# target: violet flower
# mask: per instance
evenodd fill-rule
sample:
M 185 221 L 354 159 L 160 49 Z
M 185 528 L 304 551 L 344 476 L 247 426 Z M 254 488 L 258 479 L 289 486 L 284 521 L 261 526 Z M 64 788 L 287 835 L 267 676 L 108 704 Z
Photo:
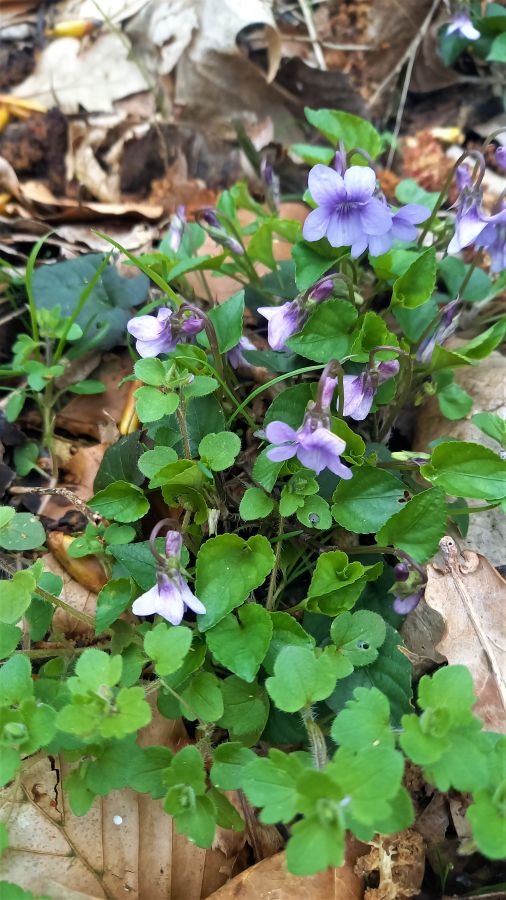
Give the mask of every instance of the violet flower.
M 286 349 L 285 345 L 287 340 L 301 329 L 309 314 L 309 310 L 305 308 L 299 300 L 296 299 L 292 301 L 288 301 L 280 306 L 276 306 L 258 307 L 258 312 L 268 320 L 268 342 L 271 349 L 280 351 Z
M 363 421 L 370 412 L 377 386 L 397 374 L 399 370 L 399 360 L 392 360 L 379 363 L 372 368 L 368 368 L 358 375 L 345 375 L 343 379 L 344 401 L 343 415 L 352 418 L 356 421 Z
M 219 220 L 214 209 L 207 208 L 202 211 L 201 215 L 208 226 L 206 230 L 210 236 L 215 242 L 229 250 L 236 255 L 244 256 L 244 249 L 237 239 L 227 232 Z
M 437 343 L 442 346 L 455 331 L 458 323 L 458 315 L 462 305 L 460 299 L 456 299 L 447 304 L 443 307 L 441 319 L 439 324 L 436 328 L 432 335 L 426 337 L 420 344 L 417 351 L 416 356 L 417 361 L 427 363 L 431 361 L 433 352 Z
M 491 259 L 490 270 L 495 273 L 502 272 L 506 267 L 506 220 L 489 222 L 476 240 L 477 247 L 486 249 Z M 506 210 L 506 202 L 503 198 L 501 205 L 503 213 Z
M 465 187 L 462 192 L 457 202 L 457 209 L 455 225 L 455 232 L 448 246 L 448 254 L 457 253 L 466 247 L 476 243 L 481 234 L 488 225 L 494 225 L 506 222 L 506 207 L 494 215 L 487 216 L 481 209 L 481 190 L 477 188 L 469 188 Z
M 199 599 L 193 594 L 181 572 L 180 559 L 182 544 L 182 536 L 177 531 L 168 531 L 166 538 L 166 550 L 167 558 L 165 567 L 158 570 L 157 575 L 157 583 L 133 602 L 132 609 L 133 613 L 140 616 L 158 614 L 175 626 L 180 624 L 187 608 L 198 614 L 204 614 L 206 609 Z
M 446 30 L 446 35 L 454 34 L 459 37 L 469 41 L 473 41 L 477 40 L 481 37 L 481 33 L 473 26 L 471 19 L 465 11 L 459 11 L 452 19 Z
M 409 577 L 409 568 L 405 562 L 399 562 L 394 566 L 394 570 L 393 570 L 396 581 L 406 581 Z
M 392 217 L 385 203 L 374 196 L 376 188 L 376 175 L 372 168 L 365 166 L 351 166 L 341 175 L 331 167 L 318 164 L 309 171 L 308 184 L 310 192 L 318 207 L 310 212 L 304 223 L 302 236 L 309 241 L 316 241 L 326 236 L 332 247 L 351 246 L 351 257 L 357 257 L 362 251 L 364 236 L 376 236 L 385 234 L 392 228 Z
M 139 355 L 144 358 L 149 357 L 155 357 L 162 353 L 168 353 L 175 349 L 177 343 L 191 342 L 196 334 L 203 330 L 204 326 L 203 320 L 194 314 L 182 319 L 175 317 L 174 311 L 166 307 L 159 307 L 156 316 L 150 315 L 137 316 L 129 320 L 127 324 L 127 330 L 136 340 L 136 348 Z
M 421 590 L 414 594 L 404 597 L 396 596 L 393 601 L 392 605 L 395 612 L 400 615 L 406 615 L 414 610 L 422 598 L 424 592 Z
M 325 277 L 316 282 L 315 285 L 310 290 L 308 296 L 308 300 L 318 303 L 329 298 L 332 294 L 334 289 L 334 280 L 330 277 Z
M 269 207 L 272 212 L 278 212 L 280 204 L 280 181 L 271 164 L 265 158 L 261 160 L 260 170 L 266 191 L 266 199 Z
M 506 146 L 500 146 L 496 149 L 495 158 L 496 162 L 498 166 L 504 170 L 506 170 Z
M 344 452 L 346 445 L 343 440 L 331 432 L 329 427 L 330 421 L 329 417 L 313 414 L 309 411 L 305 416 L 302 426 L 296 430 L 284 422 L 280 421 L 275 421 L 268 424 L 265 430 L 265 434 L 270 443 L 277 445 L 268 450 L 266 455 L 271 460 L 276 462 L 288 460 L 296 456 L 303 466 L 318 474 L 326 468 L 342 478 L 347 480 L 352 477 L 352 471 L 341 462 L 340 455 Z
M 392 224 L 390 229 L 383 235 L 362 236 L 362 241 L 357 241 L 354 249 L 360 253 L 368 248 L 371 256 L 381 256 L 389 251 L 394 239 L 406 241 L 412 241 L 416 239 L 418 231 L 415 226 L 425 221 L 430 215 L 430 209 L 420 204 L 407 204 L 396 211 L 390 209 L 392 216 Z
M 460 194 L 466 186 L 471 189 L 473 181 L 472 177 L 472 173 L 468 165 L 463 164 L 458 166 L 455 173 L 456 185 Z
M 180 247 L 186 222 L 185 209 L 184 205 L 179 205 L 175 214 L 172 215 L 168 233 L 168 243 L 171 250 L 176 254 Z
M 243 355 L 242 350 L 256 350 L 257 348 L 249 338 L 243 335 L 240 339 L 237 345 L 227 352 L 227 359 L 229 363 L 234 369 L 240 368 L 253 368 L 254 366 L 250 363 L 247 360 Z

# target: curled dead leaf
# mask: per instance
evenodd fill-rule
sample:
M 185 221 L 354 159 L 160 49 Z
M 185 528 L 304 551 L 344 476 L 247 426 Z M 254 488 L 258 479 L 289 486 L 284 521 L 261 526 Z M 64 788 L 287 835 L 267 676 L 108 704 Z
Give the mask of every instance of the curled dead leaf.
M 54 530 L 47 535 L 47 545 L 56 559 L 75 581 L 90 591 L 98 593 L 109 578 L 97 556 L 88 555 L 76 559 L 68 555 L 68 549 L 75 539 L 71 536 Z
M 446 658 L 450 664 L 461 664 L 467 666 L 473 677 L 477 699 L 474 710 L 490 730 L 506 733 L 506 620 L 504 612 L 506 600 L 506 582 L 486 558 L 480 554 L 466 550 L 460 556 L 458 547 L 452 538 L 446 537 L 441 540 L 440 545 L 444 558 L 444 565 L 429 564 L 427 568 L 426 602 L 443 617 L 445 624 L 444 634 L 436 647 Z
M 409 829 L 390 836 L 380 836 L 367 855 L 359 858 L 355 867 L 356 872 L 363 876 L 374 872 L 379 874 L 379 887 L 366 889 L 364 900 L 395 900 L 418 896 L 425 870 L 425 847 L 423 837 L 416 832 Z
M 60 596 L 67 604 L 79 612 L 82 612 L 90 616 L 95 616 L 97 593 L 76 582 L 60 564 L 51 552 L 41 557 L 44 566 L 44 570 L 52 573 L 62 578 L 63 586 Z M 74 617 L 64 609 L 56 608 L 53 618 L 53 630 L 63 634 L 67 637 L 82 637 L 94 634 L 90 626 Z

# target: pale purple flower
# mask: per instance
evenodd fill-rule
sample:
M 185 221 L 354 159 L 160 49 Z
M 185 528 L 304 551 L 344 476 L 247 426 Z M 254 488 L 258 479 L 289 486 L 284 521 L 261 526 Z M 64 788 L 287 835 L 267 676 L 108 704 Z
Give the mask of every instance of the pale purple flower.
M 466 247 L 476 243 L 479 237 L 487 226 L 499 224 L 506 221 L 506 207 L 494 215 L 488 216 L 484 214 L 481 208 L 481 191 L 472 189 L 464 188 L 458 200 L 454 234 L 448 246 L 449 254 L 457 253 Z
M 219 220 L 215 210 L 211 208 L 206 208 L 201 213 L 202 217 L 209 227 L 206 229 L 213 240 L 217 243 L 229 250 L 236 255 L 244 255 L 244 249 L 238 240 L 226 231 Z
M 249 338 L 243 335 L 240 339 L 237 345 L 227 352 L 227 358 L 230 365 L 236 369 L 240 367 L 243 368 L 253 368 L 252 364 L 248 362 L 246 358 L 243 355 L 242 351 L 254 350 L 258 349 Z
M 338 381 L 337 377 L 327 376 L 324 380 L 321 391 L 321 406 L 323 410 L 327 411 L 329 410 Z
M 481 36 L 480 32 L 474 27 L 469 16 L 465 11 L 461 11 L 454 16 L 447 28 L 446 35 L 454 34 L 459 37 L 471 41 L 478 40 Z
M 342 176 L 344 174 L 346 167 L 346 153 L 340 151 L 336 151 L 333 164 L 336 171 Z
M 260 169 L 262 177 L 266 190 L 266 197 L 269 207 L 272 212 L 276 212 L 279 210 L 280 200 L 280 181 L 271 164 L 264 158 L 261 162 Z
M 372 168 L 365 166 L 351 166 L 341 175 L 333 168 L 319 164 L 310 169 L 308 180 L 309 190 L 318 207 L 309 213 L 303 227 L 303 237 L 309 241 L 316 241 L 326 236 L 332 247 L 350 246 L 352 258 L 358 256 L 362 251 L 364 235 L 383 235 L 392 228 L 392 217 L 385 203 L 373 195 L 376 189 L 376 175 Z
M 343 415 L 352 418 L 356 421 L 363 421 L 370 412 L 378 385 L 396 375 L 399 370 L 399 363 L 396 359 L 375 365 L 372 369 L 368 368 L 358 375 L 345 375 L 343 379 L 344 401 Z
M 132 609 L 133 613 L 140 616 L 158 614 L 175 626 L 180 624 L 187 608 L 199 614 L 205 613 L 206 609 L 199 599 L 193 594 L 180 570 L 180 557 L 182 546 L 182 535 L 174 530 L 167 533 L 165 546 L 167 558 L 166 567 L 158 570 L 156 584 L 133 602 Z
M 416 356 L 417 361 L 427 363 L 431 361 L 433 352 L 437 343 L 442 346 L 455 331 L 458 323 L 458 315 L 462 305 L 460 299 L 456 298 L 445 306 L 442 311 L 441 321 L 432 335 L 426 337 L 420 344 L 417 351 Z
M 258 312 L 268 320 L 268 343 L 272 350 L 284 350 L 286 342 L 289 338 L 300 330 L 308 316 L 309 312 L 297 299 L 292 301 L 288 301 L 280 306 L 276 306 L 258 307 Z
M 405 597 L 395 596 L 392 606 L 395 612 L 400 615 L 406 615 L 413 611 L 421 600 L 423 595 L 423 590 L 416 593 Z
M 490 270 L 495 273 L 503 271 L 506 267 L 506 221 L 496 221 L 495 223 L 489 222 L 481 233 L 476 241 L 477 247 L 486 249 L 491 259 Z M 501 204 L 503 212 L 506 209 L 506 202 L 504 199 Z
M 318 303 L 329 298 L 331 296 L 334 289 L 334 282 L 332 278 L 328 277 L 324 277 L 317 282 L 311 289 L 308 296 L 308 299 L 314 302 Z
M 265 430 L 265 434 L 270 443 L 278 445 L 267 450 L 267 457 L 271 460 L 277 462 L 287 460 L 296 456 L 303 466 L 312 470 L 318 474 L 326 468 L 342 478 L 347 480 L 352 477 L 352 472 L 340 461 L 340 455 L 344 452 L 346 445 L 343 440 L 331 432 L 321 417 L 315 417 L 308 413 L 301 427 L 296 430 L 282 421 L 269 422 Z
M 495 158 L 496 162 L 498 166 L 504 170 L 506 170 L 506 146 L 500 146 L 496 149 Z
M 418 204 L 408 204 L 395 211 L 391 208 L 392 218 L 392 226 L 385 234 L 368 236 L 363 234 L 361 241 L 357 241 L 354 247 L 357 256 L 368 247 L 371 256 L 381 256 L 389 251 L 394 239 L 406 241 L 413 241 L 417 236 L 417 230 L 415 226 L 425 221 L 430 215 L 430 210 L 425 206 Z
M 466 186 L 469 188 L 472 186 L 472 173 L 468 165 L 463 164 L 458 166 L 455 173 L 456 183 L 457 188 L 460 194 Z
M 172 215 L 168 233 L 168 241 L 170 249 L 175 253 L 179 250 L 181 243 L 186 222 L 185 207 L 181 205 L 179 205 L 175 214 Z
M 136 348 L 139 355 L 144 358 L 149 357 L 156 357 L 160 354 L 171 352 L 178 343 L 191 342 L 195 335 L 204 329 L 204 322 L 197 316 L 191 315 L 183 319 L 174 319 L 174 311 L 166 307 L 160 307 L 156 316 L 144 315 L 132 318 L 127 324 L 127 330 L 136 340 Z

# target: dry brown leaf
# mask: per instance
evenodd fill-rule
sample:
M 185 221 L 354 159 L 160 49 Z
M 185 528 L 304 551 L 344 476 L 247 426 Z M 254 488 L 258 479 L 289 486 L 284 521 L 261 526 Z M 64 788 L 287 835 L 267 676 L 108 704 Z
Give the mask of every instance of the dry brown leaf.
M 127 353 L 119 354 L 107 353 L 103 358 L 95 377 L 99 378 L 106 386 L 106 391 L 99 395 L 81 395 L 75 397 L 58 413 L 56 423 L 58 428 L 76 435 L 87 435 L 104 442 L 103 429 L 110 427 L 111 419 L 116 423 L 120 422 L 124 406 L 128 397 L 129 383 L 119 386 L 119 382 L 132 371 L 131 359 Z
M 342 867 L 329 869 L 311 876 L 296 876 L 287 871 L 284 851 L 268 858 L 245 870 L 209 897 L 209 900 L 262 900 L 317 900 L 360 900 L 363 896 L 363 879 L 352 870 L 359 852 L 363 852 L 363 846 L 354 841 L 350 841 L 346 854 L 346 862 Z
M 473 677 L 477 699 L 474 710 L 490 730 L 506 734 L 506 618 L 504 614 L 506 599 L 506 582 L 485 557 L 468 549 L 460 556 L 456 543 L 449 537 L 444 537 L 440 543 L 444 559 L 443 566 L 428 564 L 425 601 L 442 616 L 445 622 L 445 631 L 436 648 L 444 655 L 450 664 L 461 664 L 467 666 Z
M 445 838 L 449 823 L 448 801 L 447 797 L 436 790 L 428 805 L 417 817 L 414 827 L 416 831 L 420 833 L 427 843 L 440 844 Z
M 68 550 L 75 538 L 70 535 L 57 531 L 52 531 L 47 534 L 47 545 L 53 555 L 60 564 L 76 582 L 94 593 L 98 593 L 107 581 L 107 575 L 98 557 L 91 555 L 75 558 L 69 555 Z
M 396 900 L 418 896 L 425 870 L 425 849 L 423 837 L 415 831 L 406 830 L 392 836 L 380 836 L 367 855 L 359 858 L 354 870 L 362 876 L 374 872 L 379 874 L 379 887 L 367 889 L 363 900 Z
M 61 599 L 78 611 L 91 616 L 95 616 L 97 594 L 75 581 L 67 571 L 61 566 L 51 552 L 41 557 L 44 566 L 44 570 L 52 573 L 62 578 L 63 584 Z M 93 629 L 85 623 L 77 620 L 65 610 L 56 608 L 53 618 L 53 627 L 55 631 L 60 632 L 67 636 L 83 636 L 93 634 Z
M 75 817 L 71 811 L 62 784 L 72 767 L 58 759 L 40 754 L 26 760 L 20 785 L 12 785 L 4 790 L 0 819 L 6 822 L 10 835 L 10 844 L 0 863 L 0 877 L 56 900 L 77 900 L 71 891 L 79 892 L 87 898 L 122 900 L 127 896 L 132 900 L 201 900 L 226 881 L 226 859 L 219 850 L 202 850 L 176 833 L 172 820 L 163 810 L 162 802 L 126 789 L 111 792 L 107 797 L 97 799 L 86 817 Z M 176 751 L 188 738 L 181 721 L 164 719 L 156 711 L 154 694 L 149 696 L 154 712 L 153 722 L 139 733 L 139 741 L 142 745 L 163 744 Z M 116 825 L 113 818 L 119 816 L 122 821 Z

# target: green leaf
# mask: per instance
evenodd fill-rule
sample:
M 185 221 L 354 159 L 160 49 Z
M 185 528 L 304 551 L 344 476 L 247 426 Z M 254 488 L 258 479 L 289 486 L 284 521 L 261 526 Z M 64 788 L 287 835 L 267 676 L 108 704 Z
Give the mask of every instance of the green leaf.
M 8 422 L 14 422 L 20 414 L 26 401 L 26 392 L 22 390 L 14 391 L 9 396 L 5 409 L 5 416 Z
M 440 410 L 443 416 L 453 421 L 466 417 L 473 407 L 473 398 L 462 388 L 457 383 L 453 382 L 453 373 L 449 372 L 450 378 L 448 382 L 445 378 L 442 382 L 441 376 L 445 375 L 447 370 L 441 370 L 436 374 L 437 392 L 437 398 Z
M 140 387 L 134 392 L 136 411 L 141 423 L 157 421 L 163 417 L 174 413 L 179 404 L 179 398 L 176 392 L 165 393 L 154 387 Z
M 224 713 L 217 725 L 228 730 L 231 740 L 240 742 L 248 746 L 256 743 L 266 724 L 269 712 L 269 701 L 265 689 L 256 682 L 252 684 L 243 681 L 233 674 L 222 682 L 222 689 L 224 704 Z
M 492 413 L 484 413 L 476 413 L 472 418 L 472 423 L 477 427 L 485 434 L 489 437 L 499 442 L 502 446 L 506 446 L 506 420 L 500 416 Z
M 88 379 L 72 384 L 66 389 L 71 393 L 79 395 L 94 395 L 104 393 L 107 389 L 105 385 L 99 380 Z
M 264 518 L 270 514 L 274 507 L 274 501 L 260 488 L 253 487 L 246 490 L 241 500 L 239 508 L 239 513 L 243 521 L 252 521 L 256 519 Z
M 14 448 L 14 462 L 17 474 L 23 477 L 29 474 L 36 465 L 39 457 L 39 448 L 37 443 L 33 442 L 30 442 Z
M 104 796 L 114 790 L 128 786 L 130 773 L 143 751 L 136 745 L 134 736 L 129 736 L 123 740 L 110 742 L 104 747 L 96 748 L 94 754 L 96 758 L 88 762 L 84 776 L 84 781 L 87 788 L 100 796 Z
M 207 434 L 201 441 L 199 445 L 199 455 L 212 471 L 222 471 L 232 466 L 241 449 L 241 442 L 239 437 L 233 432 L 221 432 L 216 434 L 212 433 Z
M 3 855 L 4 851 L 8 848 L 9 844 L 9 839 L 8 832 L 6 826 L 4 822 L 0 822 L 0 857 Z M 1 893 L 1 887 L 0 890 Z
M 380 136 L 374 127 L 368 122 L 360 117 L 347 112 L 343 112 L 330 109 L 323 109 L 315 110 L 305 107 L 304 111 L 307 121 L 316 128 L 337 148 L 342 140 L 347 152 L 358 147 L 365 150 L 374 160 L 381 151 L 382 144 Z M 352 164 L 367 164 L 362 157 L 352 156 Z
M 248 748 L 237 742 L 227 742 L 219 745 L 214 751 L 212 768 L 210 774 L 211 781 L 214 786 L 222 790 L 238 790 L 242 785 L 243 773 L 245 766 L 256 758 L 254 753 Z
M 208 791 L 207 795 L 212 802 L 215 809 L 216 823 L 223 828 L 230 829 L 237 831 L 243 832 L 245 828 L 244 821 L 236 809 L 224 794 L 212 787 Z
M 211 309 L 208 313 L 208 315 L 215 329 L 220 353 L 224 354 L 237 345 L 242 336 L 243 326 L 244 302 L 244 292 L 242 289 L 224 302 L 219 304 Z
M 214 837 L 216 822 L 216 809 L 210 797 L 206 796 L 194 796 L 182 784 L 169 790 L 164 806 L 166 812 L 174 816 L 178 832 L 186 835 L 190 841 L 203 848 L 210 848 Z
M 332 148 L 317 146 L 309 144 L 296 143 L 290 145 L 289 150 L 291 154 L 295 154 L 304 162 L 310 165 L 314 165 L 320 163 L 326 165 L 330 165 L 336 153 Z
M 129 772 L 129 786 L 138 793 L 150 793 L 154 800 L 164 796 L 166 792 L 164 777 L 165 771 L 171 764 L 174 755 L 168 747 L 155 745 L 144 748 L 142 753 L 135 761 Z
M 329 530 L 332 526 L 332 519 L 329 504 L 321 497 L 316 495 L 314 496 L 309 496 L 304 499 L 303 504 L 296 512 L 297 519 L 305 526 L 309 528 L 314 528 L 322 530 Z
M 43 897 L 35 897 L 31 890 L 25 890 L 18 885 L 10 882 L 2 880 L 0 883 L 0 896 L 5 900 L 48 900 L 47 896 Z
M 134 372 L 137 379 L 142 381 L 148 385 L 158 387 L 164 384 L 165 378 L 165 367 L 161 360 L 154 358 L 142 358 L 135 363 L 134 368 Z
M 127 609 L 133 598 L 133 584 L 131 579 L 122 578 L 120 579 L 112 579 L 102 588 L 97 597 L 97 602 L 95 628 L 95 632 L 98 636 L 115 621 Z
M 210 539 L 203 544 L 198 554 L 196 568 L 196 594 L 206 607 L 206 614 L 199 618 L 199 630 L 204 631 L 215 625 L 236 607 L 242 604 L 253 590 L 262 584 L 274 565 L 274 555 L 268 539 L 260 535 L 255 535 L 246 541 L 234 534 L 224 534 Z
M 82 778 L 79 770 L 73 770 L 64 780 L 63 785 L 68 797 L 71 809 L 74 815 L 79 816 L 85 816 L 93 804 L 96 795 L 85 784 Z
M 302 421 L 307 405 L 312 399 L 311 385 L 308 383 L 299 383 L 288 388 L 278 395 L 269 406 L 264 418 L 264 426 L 273 421 L 281 420 L 295 428 L 299 427 Z
M 147 591 L 155 584 L 157 563 L 151 551 L 149 541 L 123 545 L 110 545 L 109 550 L 110 554 L 122 565 L 115 567 L 114 576 L 123 577 L 125 574 L 131 576 L 143 591 Z M 160 552 L 164 550 L 163 541 L 158 539 L 157 545 Z
M 333 496 L 332 516 L 341 526 L 355 533 L 365 534 L 377 531 L 400 507 L 399 502 L 404 495 L 404 486 L 401 481 L 388 472 L 365 465 L 354 469 L 353 479 L 340 481 Z
M 191 720 L 197 718 L 205 722 L 214 722 L 222 717 L 224 710 L 223 698 L 218 678 L 210 672 L 200 671 L 193 676 L 188 685 L 181 693 L 183 703 L 182 707 L 186 718 Z
M 445 534 L 447 516 L 446 499 L 443 491 L 437 488 L 431 488 L 416 495 L 389 519 L 376 535 L 376 540 L 379 545 L 391 545 L 405 551 L 417 562 L 424 563 L 437 552 L 440 538 Z
M 20 766 L 21 759 L 19 750 L 13 747 L 4 745 L 0 756 L 0 785 L 2 787 L 12 781 L 16 773 Z
M 264 824 L 274 824 L 280 821 L 288 822 L 293 819 L 297 812 L 297 780 L 304 771 L 304 766 L 296 755 L 289 755 L 277 749 L 270 749 L 268 758 L 257 758 L 248 763 L 244 769 L 241 780 L 241 786 L 251 804 L 263 808 L 259 818 Z
M 128 687 L 122 687 L 115 698 L 114 709 L 110 715 L 101 723 L 100 732 L 104 738 L 120 739 L 139 730 L 150 723 L 152 715 L 151 709 L 145 698 L 145 693 L 142 686 Z
M 322 816 L 315 815 L 309 816 L 295 823 L 291 829 L 291 835 L 286 848 L 286 858 L 289 871 L 295 875 L 304 876 L 309 876 L 331 867 L 340 867 L 344 861 L 344 851 L 345 831 L 332 808 L 328 810 L 327 822 L 324 817 L 327 810 L 324 804 L 324 811 Z
M 366 566 L 357 561 L 350 562 L 347 555 L 341 551 L 331 551 L 319 555 L 312 577 L 308 592 L 307 605 L 309 610 L 322 612 L 327 615 L 337 615 L 353 607 L 361 594 L 367 581 L 375 579 L 380 573 L 382 569 L 381 564 Z
M 173 448 L 161 446 L 144 452 L 139 458 L 138 462 L 138 466 L 141 472 L 148 478 L 152 478 L 164 467 L 177 461 L 177 454 Z
M 346 747 L 340 747 L 328 767 L 328 772 L 342 788 L 346 796 L 350 796 L 351 802 L 346 808 L 346 815 L 367 825 L 374 825 L 376 821 L 384 819 L 391 813 L 388 801 L 396 796 L 401 785 L 404 763 L 402 755 L 386 744 L 354 751 Z
M 494 795 L 485 791 L 478 791 L 473 794 L 473 801 L 467 811 L 467 817 L 471 824 L 473 837 L 480 852 L 490 859 L 496 860 L 503 860 L 506 855 L 506 820 L 500 802 L 500 795 L 496 800 Z M 501 784 L 495 793 L 499 794 Z M 506 38 L 506 33 L 501 36 Z
M 264 448 L 257 457 L 254 463 L 252 471 L 252 478 L 267 491 L 271 491 L 275 484 L 279 474 L 284 464 L 283 462 L 272 462 L 267 456 L 268 448 Z
M 412 309 L 422 305 L 429 300 L 435 288 L 437 267 L 434 248 L 430 248 L 421 254 L 393 284 L 392 305 L 400 305 L 405 308 Z
M 440 444 L 434 449 L 430 462 L 421 468 L 421 474 L 434 484 L 453 496 L 490 500 L 498 500 L 506 497 L 506 461 L 489 449 L 473 442 L 448 441 Z
M 174 755 L 169 768 L 165 776 L 165 782 L 168 787 L 184 784 L 190 787 L 198 795 L 204 795 L 206 786 L 206 776 L 203 758 L 198 748 L 194 745 L 189 745 L 181 749 Z
M 292 248 L 292 256 L 295 262 L 296 280 L 296 284 L 299 291 L 304 291 L 308 289 L 332 267 L 335 263 L 335 259 L 320 255 L 313 247 L 304 242 L 295 244 Z M 331 156 L 335 155 L 330 150 Z
M 93 339 L 93 347 L 108 350 L 125 343 L 126 325 L 133 312 L 132 308 L 143 302 L 147 295 L 149 282 L 145 274 L 134 278 L 120 276 L 115 266 L 109 263 L 102 273 L 76 320 L 83 330 L 87 345 Z M 56 305 L 60 307 L 62 317 L 66 318 L 74 313 L 76 302 L 96 274 L 105 257 L 103 253 L 82 255 L 76 258 L 37 268 L 33 273 L 33 288 L 37 309 L 55 310 Z
M 354 613 L 346 612 L 335 618 L 330 629 L 331 638 L 338 649 L 352 664 L 354 668 L 369 665 L 378 658 L 378 650 L 385 641 L 386 633 L 386 625 L 383 619 L 377 614 L 368 610 L 360 610 Z
M 486 58 L 489 61 L 494 61 L 505 64 L 506 56 L 506 33 L 504 32 L 495 37 L 490 50 Z
M 461 299 L 470 302 L 475 302 L 483 300 L 487 297 L 491 290 L 492 284 L 490 277 L 481 268 L 475 268 L 470 277 L 462 294 L 460 292 L 460 286 L 464 281 L 470 269 L 470 265 L 463 262 L 463 260 L 456 256 L 447 256 L 438 263 L 438 269 L 442 276 L 448 290 L 450 297 L 455 297 L 460 295 Z
M 16 514 L 15 509 L 9 506 L 0 506 L 0 535 L 2 529 L 9 524 Z
M 156 673 L 162 677 L 174 672 L 180 667 L 190 648 L 192 640 L 192 631 L 184 626 L 169 627 L 164 623 L 160 623 L 144 636 L 144 649 L 148 656 L 154 660 Z
M 425 206 L 432 210 L 439 196 L 439 192 L 429 192 L 422 188 L 414 179 L 409 178 L 407 179 L 402 179 L 395 188 L 395 195 L 401 204 L 417 203 Z
M 315 643 L 314 638 L 309 634 L 305 630 L 293 616 L 285 612 L 272 612 L 271 619 L 273 628 L 272 635 L 268 649 L 263 662 L 263 666 L 269 674 L 273 674 L 276 658 L 285 646 L 301 646 L 313 650 Z
M 238 610 L 238 619 L 234 614 L 230 614 L 206 632 L 206 640 L 210 651 L 219 662 L 240 678 L 249 682 L 253 681 L 266 654 L 272 635 L 272 624 L 269 614 L 263 607 L 253 604 L 246 604 Z
M 93 648 L 89 648 L 82 653 L 79 658 L 75 668 L 76 675 L 78 676 L 81 686 L 86 690 L 93 693 L 100 693 L 100 688 L 104 685 L 110 687 L 116 686 L 120 678 L 122 669 L 122 660 L 120 656 L 111 656 L 106 652 Z
M 390 707 L 388 699 L 381 691 L 374 687 L 367 689 L 359 686 L 353 693 L 353 698 L 347 701 L 344 708 L 334 721 L 331 731 L 331 736 L 336 743 L 353 750 L 361 750 L 369 747 L 384 745 L 391 747 L 395 747 L 395 738 L 390 723 Z
M 16 655 L 8 660 L 0 669 L 0 705 L 18 705 L 24 698 L 33 696 L 33 686 L 30 661 L 25 657 L 21 655 Z
M 310 317 L 298 334 L 288 339 L 286 343 L 290 349 L 311 360 L 321 363 L 326 363 L 329 358 L 340 359 L 348 353 L 351 346 L 351 332 L 358 315 L 357 311 L 352 304 L 344 300 L 329 300 L 316 306 Z
M 296 712 L 318 701 L 326 698 L 333 691 L 338 676 L 340 660 L 335 652 L 329 649 L 317 658 L 313 650 L 298 646 L 289 646 L 281 650 L 274 664 L 274 675 L 266 679 L 266 687 L 271 698 L 278 708 L 286 712 Z
M 112 483 L 102 490 L 98 491 L 88 503 L 90 508 L 104 517 L 124 523 L 133 522 L 143 517 L 149 510 L 149 502 L 140 488 L 127 482 L 120 480 Z
M 15 513 L 15 516 L 6 524 L 0 527 L 0 545 L 4 550 L 19 552 L 36 549 L 44 544 L 45 540 L 45 532 L 43 527 L 39 520 L 31 513 Z
M 139 433 L 135 432 L 120 438 L 116 443 L 106 449 L 94 482 L 94 491 L 100 491 L 116 481 L 128 482 L 139 486 L 143 481 L 143 477 L 137 466 L 139 458 L 143 451 L 143 447 L 139 440 Z
M 381 646 L 377 660 L 371 664 L 355 670 L 351 675 L 338 682 L 333 693 L 326 701 L 327 705 L 337 713 L 341 711 L 348 700 L 352 699 L 354 690 L 358 687 L 376 687 L 389 699 L 394 723 L 399 724 L 402 714 L 410 710 L 412 666 L 408 659 L 399 649 L 402 644 L 402 638 L 387 622 L 386 627 L 387 631 L 385 639 Z
M 225 429 L 225 418 L 220 403 L 216 397 L 207 397 L 201 398 L 197 397 L 190 402 L 186 411 L 186 422 L 190 439 L 190 447 L 192 456 L 197 456 L 199 445 L 203 437 L 210 433 L 219 433 Z M 181 449 L 180 458 L 183 454 Z
M 2 582 L 2 588 L 0 594 L 0 622 L 10 625 L 15 624 L 20 620 L 30 605 L 32 597 L 32 593 L 36 586 L 36 580 L 32 571 L 28 570 L 20 570 L 14 574 L 11 580 Z
M 3 624 L 0 630 L 0 659 L 4 659 L 10 656 L 16 648 L 22 637 L 22 632 L 20 628 L 12 624 Z
M 183 392 L 185 400 L 188 401 L 194 398 L 198 398 L 207 396 L 213 393 L 218 388 L 219 384 L 217 380 L 211 376 L 197 375 L 193 377 L 191 382 L 183 386 Z

